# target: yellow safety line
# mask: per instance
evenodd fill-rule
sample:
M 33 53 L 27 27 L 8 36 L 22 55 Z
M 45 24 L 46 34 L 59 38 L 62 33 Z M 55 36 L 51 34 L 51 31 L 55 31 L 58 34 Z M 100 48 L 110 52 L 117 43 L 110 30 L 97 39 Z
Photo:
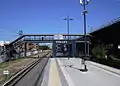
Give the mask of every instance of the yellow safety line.
M 61 82 L 58 70 L 56 62 L 56 60 L 52 58 L 51 61 L 50 68 L 49 77 L 49 81 L 48 86 L 61 86 Z

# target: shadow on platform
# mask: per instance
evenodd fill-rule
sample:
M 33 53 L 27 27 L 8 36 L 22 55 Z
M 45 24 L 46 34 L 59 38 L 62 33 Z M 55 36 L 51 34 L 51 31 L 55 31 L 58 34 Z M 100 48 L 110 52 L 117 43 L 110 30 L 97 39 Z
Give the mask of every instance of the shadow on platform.
M 73 66 L 75 65 L 61 65 L 63 66 L 72 68 L 83 72 L 87 72 L 89 70 L 87 69 L 83 69 L 75 67 Z

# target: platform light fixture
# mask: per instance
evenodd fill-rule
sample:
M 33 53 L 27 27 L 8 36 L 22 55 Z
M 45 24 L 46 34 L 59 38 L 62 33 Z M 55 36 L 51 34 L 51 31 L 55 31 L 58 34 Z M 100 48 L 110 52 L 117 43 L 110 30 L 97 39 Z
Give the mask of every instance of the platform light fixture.
M 83 30 L 84 28 L 84 35 L 85 47 L 85 58 L 87 55 L 87 50 L 86 52 L 87 48 L 86 50 L 87 43 L 86 36 L 86 15 L 88 12 L 86 9 L 86 5 L 88 5 L 90 1 L 91 0 L 80 0 L 80 3 L 83 7 L 83 12 L 82 13 L 84 20 L 83 19 L 84 25 L 82 26 L 84 26 Z M 85 59 L 83 58 L 82 60 L 84 64 L 84 71 L 87 71 L 87 67 L 85 63 Z

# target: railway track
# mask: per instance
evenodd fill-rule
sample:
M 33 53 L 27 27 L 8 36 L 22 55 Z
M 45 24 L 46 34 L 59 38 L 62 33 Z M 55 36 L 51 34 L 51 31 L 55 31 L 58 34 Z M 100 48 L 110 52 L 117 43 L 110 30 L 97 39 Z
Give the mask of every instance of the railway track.
M 44 56 L 33 62 L 29 65 L 27 65 L 29 66 L 23 69 L 15 75 L 12 77 L 6 82 L 1 86 L 37 86 L 38 81 L 39 83 L 40 77 L 41 76 L 46 65 L 50 56 L 50 54 L 48 54 Z

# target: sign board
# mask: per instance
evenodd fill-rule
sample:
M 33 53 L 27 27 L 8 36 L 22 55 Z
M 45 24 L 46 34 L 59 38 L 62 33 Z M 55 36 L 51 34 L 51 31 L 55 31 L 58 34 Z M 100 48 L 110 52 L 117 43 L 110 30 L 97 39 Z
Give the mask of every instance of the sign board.
M 59 52 L 61 51 L 61 44 L 56 44 L 56 51 Z
M 67 43 L 67 41 L 56 41 L 56 43 Z
M 64 35 L 58 34 L 56 35 L 54 35 L 54 39 L 60 40 L 64 39 L 63 36 Z
M 5 75 L 9 75 L 9 71 L 8 70 L 4 70 L 3 73 Z
M 56 56 L 67 56 L 68 54 L 68 47 L 66 43 L 56 43 Z

